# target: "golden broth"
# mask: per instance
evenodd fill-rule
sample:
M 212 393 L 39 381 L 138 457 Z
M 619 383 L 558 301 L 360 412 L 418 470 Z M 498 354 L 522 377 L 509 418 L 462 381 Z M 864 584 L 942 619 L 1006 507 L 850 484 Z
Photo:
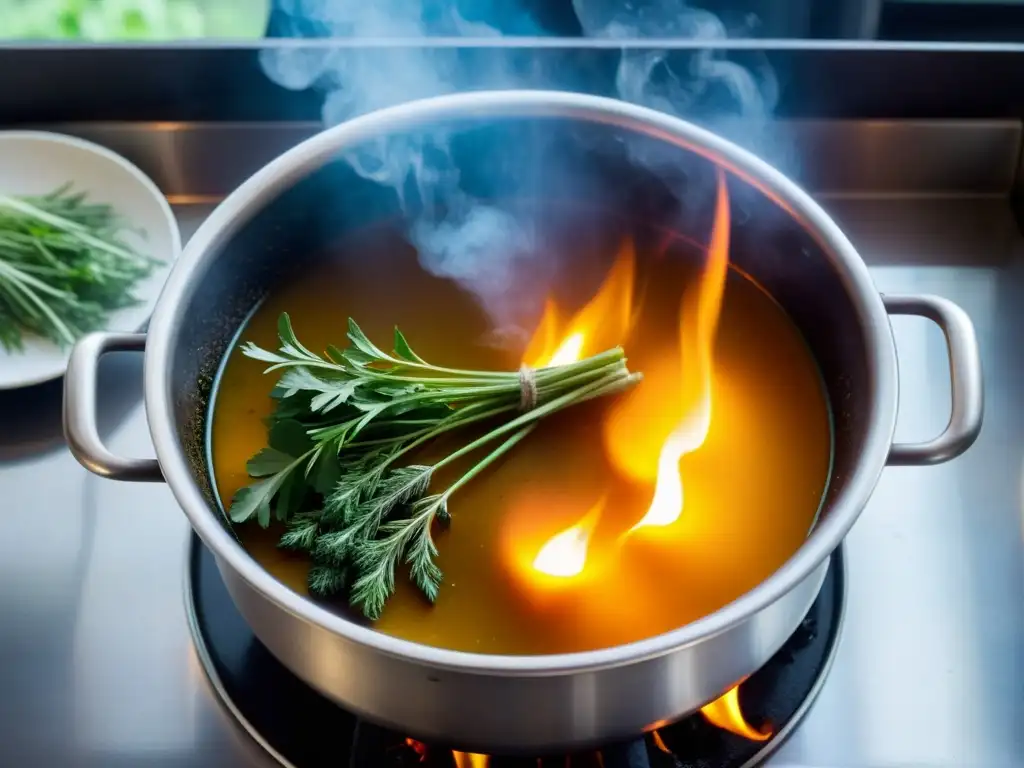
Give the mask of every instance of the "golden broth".
M 680 521 L 668 528 L 641 530 L 619 546 L 621 534 L 642 517 L 651 500 L 653 479 L 642 472 L 617 473 L 607 454 L 602 423 L 627 402 L 598 401 L 549 417 L 507 457 L 451 497 L 452 526 L 435 534 L 444 578 L 436 604 L 431 606 L 400 571 L 397 590 L 374 628 L 388 634 L 439 647 L 491 654 L 539 654 L 581 651 L 638 640 L 677 628 L 724 606 L 764 580 L 799 548 L 815 518 L 830 466 L 831 440 L 828 408 L 817 368 L 795 326 L 759 286 L 730 270 L 714 351 L 712 426 L 703 447 L 681 460 L 686 502 Z M 408 245 L 377 242 L 370 257 L 341 260 L 271 294 L 240 336 L 266 348 L 277 348 L 276 322 L 280 312 L 289 311 L 299 340 L 314 350 L 345 343 L 346 317 L 351 316 L 382 346 L 397 323 L 423 357 L 440 365 L 515 370 L 519 360 L 484 343 L 489 323 L 472 299 L 452 284 L 422 273 Z M 627 347 L 630 369 L 645 372 L 645 400 L 664 403 L 643 416 L 626 451 L 634 464 L 653 467 L 661 438 L 678 414 L 673 396 L 678 390 L 678 310 L 682 290 L 700 275 L 696 260 L 672 255 L 638 262 L 638 281 L 643 293 L 643 311 Z M 225 504 L 246 481 L 245 462 L 266 443 L 262 418 L 270 413 L 274 376 L 261 374 L 265 364 L 245 358 L 234 348 L 227 361 L 214 405 L 211 440 L 214 477 Z M 545 540 L 579 520 L 603 498 L 606 505 L 591 541 L 587 566 L 580 578 L 541 578 L 529 565 Z M 252 555 L 278 579 L 305 595 L 306 559 L 275 549 L 280 530 L 263 531 L 254 523 L 240 527 L 239 536 Z M 572 313 L 597 287 L 604 274 L 599 270 L 585 280 L 576 273 L 573 302 L 559 297 L 564 316 Z

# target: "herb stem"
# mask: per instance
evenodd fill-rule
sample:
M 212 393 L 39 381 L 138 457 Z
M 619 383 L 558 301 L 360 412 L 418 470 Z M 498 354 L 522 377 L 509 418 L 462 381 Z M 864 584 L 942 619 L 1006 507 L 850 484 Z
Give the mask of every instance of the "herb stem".
M 81 224 L 43 210 L 23 200 L 7 196 L 0 195 L 0 206 L 5 207 L 34 218 L 53 227 L 73 234 L 92 247 L 102 250 L 121 258 L 132 260 L 144 260 L 138 255 L 126 249 L 121 248 L 94 236 Z
M 525 427 L 507 439 L 455 481 L 442 493 L 446 500 L 459 489 L 469 482 L 525 438 L 529 434 L 533 431 L 537 424 L 533 423 Z
M 585 370 L 559 380 L 555 383 L 542 382 L 537 385 L 538 395 L 541 399 L 553 392 L 557 392 L 574 389 L 579 386 L 605 377 L 611 374 L 626 374 L 625 364 L 621 362 L 614 362 L 597 369 Z
M 434 464 L 435 471 L 501 436 L 540 419 L 575 402 L 593 398 L 600 391 L 627 378 L 627 375 L 610 374 L 604 378 L 589 384 L 579 389 L 567 393 L 543 405 L 526 412 L 517 418 L 497 427 L 486 434 L 450 454 L 438 462 Z
M 509 381 L 518 385 L 519 376 L 518 372 L 469 371 L 413 362 L 388 356 L 386 361 L 404 368 L 413 368 L 440 373 L 452 374 L 455 378 L 447 379 L 436 377 L 402 377 L 369 368 L 365 369 L 369 375 L 384 378 L 390 381 L 416 381 L 426 383 L 467 383 L 471 381 Z M 553 376 L 561 377 L 571 372 L 602 366 L 612 361 L 622 359 L 624 355 L 622 348 L 616 347 L 585 359 L 564 365 L 544 366 L 535 369 L 535 377 L 539 382 Z
M 111 206 L 85 203 L 84 195 L 65 186 L 48 195 L 37 197 L 17 197 L 0 195 L 0 345 L 8 350 L 22 350 L 26 335 L 38 335 L 64 348 L 86 332 L 103 327 L 109 312 L 137 303 L 131 290 L 138 281 L 150 274 L 157 260 L 136 252 L 120 239 L 119 233 L 125 227 Z
M 246 464 L 250 475 L 260 480 L 238 492 L 231 503 L 231 519 L 238 523 L 254 517 L 266 528 L 273 516 L 289 524 L 279 546 L 309 552 L 314 561 L 308 588 L 319 596 L 347 588 L 350 602 L 372 619 L 379 617 L 395 587 L 396 570 L 406 563 L 410 579 L 432 603 L 443 581 L 434 559 L 438 553 L 432 531 L 433 521 L 449 521 L 448 499 L 523 441 L 542 419 L 564 408 L 630 387 L 642 378 L 628 370 L 624 351 L 618 347 L 570 364 L 541 367 L 525 377 L 521 371 L 478 372 L 432 366 L 417 355 L 396 328 L 393 354 L 386 353 L 369 340 L 355 322 L 349 319 L 347 349 L 329 346 L 323 358 L 298 341 L 286 313 L 279 318 L 280 348 L 274 353 L 247 343 L 242 354 L 269 364 L 268 372 L 286 367 L 275 390 L 279 406 L 270 419 L 269 444 Z M 399 461 L 446 433 L 492 419 L 465 442 L 429 465 Z M 444 489 L 429 494 L 436 472 L 480 450 L 484 455 L 459 468 L 460 475 Z M 533 388 L 530 409 L 523 411 L 524 385 Z M 303 506 L 311 486 L 315 507 Z M 293 471 L 305 463 L 304 474 Z
M 429 441 L 447 432 L 515 410 L 519 406 L 510 404 L 492 408 L 470 417 L 444 422 L 434 429 L 421 436 L 397 452 L 387 460 L 387 465 L 391 464 L 401 456 L 423 445 Z

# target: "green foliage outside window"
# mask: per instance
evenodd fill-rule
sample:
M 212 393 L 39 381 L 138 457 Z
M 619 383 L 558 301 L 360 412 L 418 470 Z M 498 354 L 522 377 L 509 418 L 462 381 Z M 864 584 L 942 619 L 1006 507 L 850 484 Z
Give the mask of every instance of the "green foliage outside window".
M 140 41 L 159 41 L 206 38 L 258 38 L 264 34 L 270 0 L 0 0 L 0 38 L 27 40 Z

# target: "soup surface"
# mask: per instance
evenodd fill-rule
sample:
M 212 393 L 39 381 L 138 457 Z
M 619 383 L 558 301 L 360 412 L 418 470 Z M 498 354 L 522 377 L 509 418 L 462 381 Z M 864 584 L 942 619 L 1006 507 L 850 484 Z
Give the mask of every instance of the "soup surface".
M 721 608 L 764 580 L 798 549 L 813 523 L 827 482 L 831 451 L 829 411 L 816 365 L 800 334 L 780 307 L 749 279 L 730 269 L 713 352 L 711 428 L 703 445 L 680 460 L 685 506 L 677 523 L 622 536 L 645 513 L 651 502 L 660 444 L 679 417 L 679 309 L 682 293 L 699 279 L 701 260 L 690 248 L 650 257 L 638 252 L 637 277 L 640 311 L 626 347 L 631 370 L 643 371 L 646 378 L 632 393 L 572 408 L 547 419 L 510 454 L 451 497 L 451 527 L 435 534 L 444 578 L 436 604 L 430 605 L 400 570 L 395 592 L 375 626 L 379 631 L 428 645 L 491 654 L 542 654 L 581 651 L 629 642 L 669 631 Z M 420 269 L 410 247 L 375 235 L 372 251 L 348 242 L 326 256 L 323 267 L 268 295 L 239 337 L 268 349 L 277 349 L 276 322 L 281 311 L 289 312 L 299 340 L 314 350 L 345 343 L 346 319 L 353 316 L 369 336 L 383 346 L 397 323 L 418 353 L 431 362 L 452 367 L 515 370 L 519 353 L 487 344 L 490 322 L 469 293 Z M 223 504 L 247 482 L 245 461 L 267 443 L 263 418 L 271 412 L 275 374 L 231 349 L 213 402 L 210 461 Z M 540 576 L 530 565 L 545 541 L 578 521 L 600 503 L 602 512 L 590 541 L 586 566 L 580 576 L 560 579 Z M 249 524 L 239 527 L 240 540 L 264 567 L 294 590 L 306 595 L 307 559 L 275 548 L 281 531 Z M 614 256 L 588 259 L 556 298 L 566 316 L 595 293 Z M 341 602 L 335 609 L 363 622 Z

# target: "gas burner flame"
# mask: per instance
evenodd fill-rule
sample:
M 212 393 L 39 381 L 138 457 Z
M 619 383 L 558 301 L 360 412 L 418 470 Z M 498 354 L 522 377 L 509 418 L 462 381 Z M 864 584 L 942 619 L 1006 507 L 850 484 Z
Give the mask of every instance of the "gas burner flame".
M 710 724 L 746 739 L 757 742 L 765 742 L 773 736 L 773 730 L 767 725 L 758 730 L 747 722 L 742 712 L 739 701 L 739 690 L 741 684 L 737 684 L 721 697 L 701 708 L 700 713 Z M 489 755 L 451 750 L 455 768 L 491 768 L 491 759 Z M 404 742 L 412 748 L 421 762 L 426 762 L 429 750 L 425 744 L 407 737 Z M 653 744 L 662 753 L 675 757 L 673 751 L 665 742 L 658 730 L 652 730 L 650 736 Z M 602 767 L 604 763 L 602 754 L 599 750 L 594 755 L 597 764 Z M 571 758 L 566 756 L 566 766 Z M 539 758 L 537 762 L 538 768 L 542 762 Z
M 732 688 L 724 695 L 701 708 L 700 712 L 711 724 L 749 740 L 761 742 L 768 740 L 772 735 L 772 729 L 768 727 L 758 730 L 748 724 L 742 712 L 739 701 L 739 685 Z
M 456 768 L 488 768 L 490 764 L 490 757 L 482 754 L 470 753 L 452 750 L 452 755 Z M 405 738 L 405 744 L 410 747 L 417 756 L 419 762 L 426 762 L 428 759 L 429 747 L 424 743 L 411 738 Z
M 405 744 L 411 748 L 418 757 L 420 762 L 425 762 L 427 758 L 427 754 L 428 750 L 426 744 L 408 737 L 405 740 Z
M 482 754 L 462 752 L 453 750 L 452 754 L 456 768 L 487 768 L 490 764 L 490 760 L 489 756 Z
M 662 752 L 666 754 L 673 755 L 672 751 L 667 746 L 661 736 L 657 729 L 651 732 L 652 740 L 656 747 Z

